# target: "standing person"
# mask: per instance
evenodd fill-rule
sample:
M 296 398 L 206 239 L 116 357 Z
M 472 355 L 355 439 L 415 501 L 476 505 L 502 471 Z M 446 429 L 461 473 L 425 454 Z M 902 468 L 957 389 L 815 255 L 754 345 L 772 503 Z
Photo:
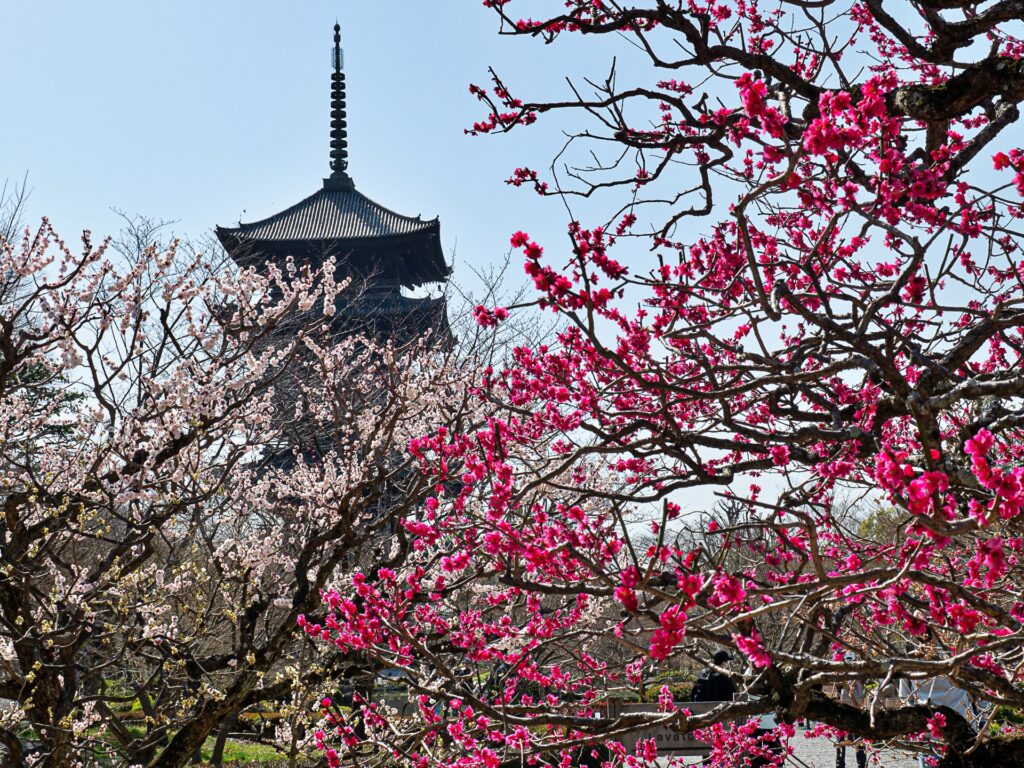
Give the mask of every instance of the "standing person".
M 736 688 L 730 677 L 714 667 L 727 668 L 732 658 L 726 650 L 719 650 L 712 658 L 712 664 L 702 670 L 691 691 L 690 700 L 696 702 L 707 702 L 732 701 Z
M 846 768 L 846 756 L 847 746 L 853 746 L 855 750 L 855 759 L 857 768 L 865 768 L 867 762 L 866 747 L 863 741 L 852 742 L 848 738 L 836 745 L 836 768 Z M 840 701 L 859 707 L 864 699 L 864 686 L 860 681 L 856 681 L 840 690 Z
M 852 744 L 855 749 L 855 759 L 857 768 L 865 768 L 867 761 L 865 744 L 861 741 L 854 743 L 848 739 L 836 745 L 836 768 L 846 768 L 846 756 L 847 746 Z M 865 689 L 863 684 L 860 680 L 856 680 L 843 686 L 840 690 L 839 696 L 840 702 L 857 707 L 861 706 L 865 698 Z M 847 653 L 844 658 L 845 661 L 850 662 L 854 661 L 855 657 L 853 653 Z
M 757 743 L 749 762 L 750 768 L 766 768 L 771 765 L 780 765 L 784 757 L 785 750 L 776 730 L 778 724 L 774 713 L 770 712 L 756 716 L 758 726 L 752 735 Z M 758 684 L 754 679 L 758 676 L 753 666 L 748 666 L 744 674 L 744 678 L 753 681 L 747 685 L 747 694 L 750 700 L 755 701 L 760 699 L 769 692 L 763 683 Z
M 943 698 L 943 694 L 948 692 L 948 681 L 944 678 L 933 678 L 918 682 L 904 678 L 899 681 L 898 690 L 900 699 L 906 703 L 928 705 L 933 694 L 939 694 L 939 699 Z M 917 754 L 918 768 L 928 768 L 928 754 L 922 752 Z
M 865 768 L 867 763 L 866 748 L 863 742 L 858 742 L 853 744 L 855 751 L 855 759 L 857 768 Z M 846 755 L 847 743 L 842 743 L 836 745 L 836 768 L 846 768 Z
M 690 697 L 691 702 L 711 702 L 732 701 L 736 692 L 736 686 L 730 677 L 718 669 L 727 669 L 732 657 L 726 650 L 719 650 L 713 655 L 711 664 L 701 670 L 691 690 Z M 699 765 L 707 765 L 710 758 L 704 758 Z

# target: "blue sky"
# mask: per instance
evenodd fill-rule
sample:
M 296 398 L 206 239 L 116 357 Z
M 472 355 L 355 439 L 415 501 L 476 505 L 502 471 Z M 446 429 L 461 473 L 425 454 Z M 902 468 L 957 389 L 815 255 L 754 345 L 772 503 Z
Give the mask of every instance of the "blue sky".
M 361 191 L 401 213 L 441 217 L 445 250 L 456 258 L 456 279 L 472 284 L 471 268 L 501 262 L 511 232 L 522 227 L 552 243 L 562 242 L 566 217 L 559 203 L 503 184 L 517 164 L 545 168 L 560 145 L 560 133 L 551 125 L 503 137 L 469 138 L 462 129 L 483 115 L 466 88 L 470 82 L 484 83 L 491 64 L 529 96 L 566 96 L 566 68 L 603 78 L 611 59 L 611 52 L 498 37 L 496 18 L 476 0 L 393 0 L 389 2 L 232 0 L 126 1 L 0 0 L 0 23 L 6 31 L 0 53 L 5 117 L 0 123 L 0 179 L 30 178 L 29 221 L 46 214 L 69 242 L 85 227 L 100 235 L 115 233 L 121 225 L 113 209 L 174 221 L 176 232 L 196 237 L 215 227 L 265 217 L 313 193 L 328 172 L 330 52 L 334 19 L 341 21 L 348 79 L 351 173 Z

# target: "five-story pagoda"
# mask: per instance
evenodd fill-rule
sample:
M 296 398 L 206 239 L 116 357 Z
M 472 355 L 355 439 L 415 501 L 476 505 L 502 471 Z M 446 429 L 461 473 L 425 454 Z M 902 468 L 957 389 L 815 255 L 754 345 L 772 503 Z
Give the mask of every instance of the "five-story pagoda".
M 402 342 L 431 328 L 435 342 L 450 343 L 445 298 L 411 298 L 401 292 L 434 283 L 444 283 L 450 274 L 440 243 L 440 221 L 409 217 L 393 212 L 358 192 L 348 172 L 348 156 L 346 110 L 346 89 L 339 24 L 334 26 L 331 129 L 331 174 L 323 183 L 322 188 L 298 203 L 265 219 L 228 228 L 218 227 L 215 234 L 238 266 L 262 265 L 270 261 L 283 265 L 290 256 L 297 264 L 318 268 L 328 256 L 336 259 L 336 280 L 350 279 L 350 287 L 339 297 L 332 327 L 336 333 L 360 333 Z

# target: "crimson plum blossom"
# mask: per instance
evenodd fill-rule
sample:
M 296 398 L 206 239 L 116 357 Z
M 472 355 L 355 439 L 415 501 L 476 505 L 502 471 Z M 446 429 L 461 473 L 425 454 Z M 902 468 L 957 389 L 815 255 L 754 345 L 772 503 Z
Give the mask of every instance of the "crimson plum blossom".
M 1014 145 L 1024 85 L 1021 9 L 1011 2 L 914 4 L 885 0 L 768 5 L 753 0 L 533 3 L 485 2 L 505 35 L 629 56 L 628 68 L 569 73 L 573 86 L 560 98 L 538 102 L 516 91 L 513 71 L 474 91 L 486 114 L 472 133 L 543 132 L 550 116 L 571 135 L 550 172 L 529 157 L 508 178 L 573 212 L 565 241 L 548 241 L 525 221 L 510 221 L 511 246 L 535 291 L 535 307 L 558 317 L 557 331 L 545 344 L 521 345 L 475 389 L 496 410 L 483 427 L 429 431 L 412 448 L 437 500 L 404 523 L 414 554 L 394 576 L 369 570 L 325 593 L 360 597 L 357 614 L 326 607 L 314 633 L 327 649 L 400 669 L 420 714 L 400 715 L 367 705 L 340 716 L 337 731 L 367 726 L 358 759 L 423 768 L 488 765 L 654 765 L 646 728 L 702 733 L 714 746 L 713 763 L 725 767 L 750 750 L 760 717 L 775 717 L 774 737 L 786 744 L 798 719 L 817 723 L 813 732 L 926 752 L 945 766 L 1024 766 L 1021 736 L 992 718 L 997 707 L 1024 708 L 1024 522 L 1024 258 L 1024 150 Z M 683 705 L 692 673 L 724 648 L 736 657 L 737 700 L 695 715 Z M 983 719 L 896 694 L 941 676 L 966 693 Z M 877 683 L 861 707 L 839 695 L 852 683 Z M 518 305 L 503 322 L 511 326 L 535 308 Z M 477 320 L 490 327 L 497 311 L 481 307 Z M 623 702 L 652 704 L 645 713 L 622 709 Z

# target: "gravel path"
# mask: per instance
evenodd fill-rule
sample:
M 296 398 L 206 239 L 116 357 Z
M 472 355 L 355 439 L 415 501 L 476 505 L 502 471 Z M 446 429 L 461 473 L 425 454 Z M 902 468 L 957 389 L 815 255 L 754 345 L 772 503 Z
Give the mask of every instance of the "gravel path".
M 794 748 L 794 756 L 788 761 L 788 765 L 798 768 L 835 768 L 836 750 L 832 743 L 826 739 L 820 738 L 807 739 L 799 727 L 791 743 Z M 885 750 L 881 750 L 873 755 L 869 752 L 868 768 L 918 768 L 917 756 Z M 846 748 L 846 768 L 857 768 L 853 748 Z
M 807 738 L 804 730 L 798 727 L 795 735 L 790 742 L 795 752 L 786 763 L 786 768 L 836 768 L 836 751 L 834 743 L 824 738 Z M 868 768 L 918 768 L 918 760 L 916 755 L 888 750 L 868 751 Z M 854 748 L 848 747 L 846 753 L 846 768 L 857 768 Z M 687 758 L 686 762 L 695 765 L 699 764 L 701 758 Z

